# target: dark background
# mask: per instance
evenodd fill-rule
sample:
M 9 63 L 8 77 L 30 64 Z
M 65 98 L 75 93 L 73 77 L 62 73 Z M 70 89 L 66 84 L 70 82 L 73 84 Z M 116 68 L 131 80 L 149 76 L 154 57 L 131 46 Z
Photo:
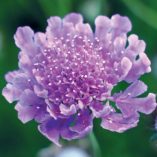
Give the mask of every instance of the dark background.
M 152 61 L 152 73 L 144 75 L 142 78 L 149 86 L 149 92 L 153 92 L 156 93 L 157 89 L 157 15 L 157 0 L 0 0 L 0 91 L 5 85 L 4 74 L 9 71 L 17 69 L 18 59 L 17 61 L 18 50 L 14 43 L 13 36 L 18 26 L 30 25 L 35 31 L 44 31 L 47 24 L 46 19 L 50 16 L 57 15 L 63 17 L 70 12 L 80 12 L 84 17 L 86 22 L 89 22 L 94 29 L 94 18 L 99 14 L 110 16 L 117 13 L 128 16 L 132 22 L 133 26 L 133 30 L 130 32 L 136 34 L 147 43 L 146 53 Z M 138 127 L 130 130 L 122 134 L 114 133 L 104 130 L 99 126 L 99 122 L 95 122 L 94 132 L 96 135 L 104 157 L 157 157 L 156 136 L 154 126 L 155 112 L 154 114 L 147 116 L 142 115 Z M 34 121 L 24 125 L 18 120 L 16 111 L 14 109 L 14 104 L 9 104 L 0 94 L 0 157 L 35 157 L 37 153 L 41 148 L 46 147 L 51 143 L 37 131 L 37 125 Z

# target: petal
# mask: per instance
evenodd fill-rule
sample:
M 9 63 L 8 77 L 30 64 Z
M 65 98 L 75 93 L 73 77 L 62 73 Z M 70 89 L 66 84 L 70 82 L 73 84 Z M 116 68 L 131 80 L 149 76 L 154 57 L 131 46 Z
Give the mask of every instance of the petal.
M 83 19 L 81 14 L 75 13 L 71 13 L 67 15 L 66 15 L 63 20 L 63 23 L 73 23 L 71 24 L 76 25 L 83 22 Z
M 149 95 L 147 97 L 143 98 L 136 98 L 132 100 L 134 104 L 135 107 L 136 105 L 136 110 L 140 112 L 145 114 L 149 114 L 153 112 L 155 109 L 157 105 L 156 100 L 156 95 L 151 93 L 149 93 Z M 131 104 L 131 101 L 130 102 Z
M 42 101 L 41 100 L 43 99 L 41 99 L 35 95 L 35 93 L 29 89 L 26 89 L 26 91 L 25 89 L 20 97 L 19 103 L 24 106 L 35 106 L 33 105 L 37 106 L 40 105 Z
M 138 117 L 138 115 L 135 115 L 131 117 L 125 118 L 123 118 L 122 114 L 117 113 L 113 113 L 107 116 L 102 118 L 101 126 L 105 129 L 115 132 L 117 132 L 121 133 L 127 130 L 136 126 L 139 120 Z
M 69 129 L 69 127 L 65 127 L 61 129 L 61 134 L 62 138 L 63 138 L 70 141 L 71 140 L 80 138 L 80 137 L 79 133 L 74 132 Z
M 150 64 L 151 64 L 150 60 L 148 58 L 145 53 L 140 53 L 139 55 L 139 59 L 134 61 L 134 62 L 131 69 L 125 79 L 127 82 L 132 82 L 136 80 L 142 75 L 146 73 L 149 73 L 151 70 Z
M 128 102 L 117 102 L 116 107 L 117 105 L 117 107 L 121 112 L 124 118 L 125 117 L 126 118 L 127 117 L 134 116 L 132 115 L 137 114 L 137 108 L 139 107 L 137 107 L 135 102 L 131 99 L 128 99 Z
M 39 123 L 42 123 L 49 118 L 50 118 L 50 116 L 48 112 L 47 113 L 45 108 L 47 108 L 43 105 L 42 107 L 37 106 L 36 109 L 37 109 L 36 113 L 34 117 L 34 120 Z
M 127 76 L 129 72 L 132 67 L 132 63 L 129 58 L 125 57 L 123 57 L 120 63 L 121 65 L 122 74 L 121 79 L 123 79 Z
M 141 53 L 145 51 L 146 45 L 144 41 L 143 40 L 139 40 L 137 35 L 133 34 L 129 36 L 128 39 L 129 45 L 126 50 L 126 57 L 127 55 L 129 59 L 130 58 L 132 61 L 135 60 L 136 56 Z
M 46 109 L 47 111 L 50 115 L 52 117 L 56 120 L 60 115 L 61 117 L 61 114 L 60 109 L 58 103 L 57 105 L 50 101 L 51 100 L 45 99 L 45 103 L 47 104 L 47 108 Z
M 61 146 L 59 142 L 59 138 L 60 134 L 59 136 L 60 131 L 59 124 L 60 126 L 60 122 L 59 120 L 49 119 L 48 120 L 43 122 L 43 123 L 38 126 L 39 131 L 51 141 L 55 143 L 56 145 L 60 147 Z
M 127 96 L 134 98 L 132 97 L 136 97 L 142 94 L 147 91 L 147 85 L 143 82 L 139 80 L 138 80 L 133 83 L 123 92 L 122 97 L 129 97 Z
M 94 101 L 89 105 L 91 106 L 89 106 L 92 112 L 94 117 L 99 118 L 108 114 L 113 110 L 112 108 L 108 103 L 108 102 L 104 105 L 103 106 L 102 102 Z
M 58 26 L 61 27 L 62 22 L 61 18 L 57 16 L 52 16 L 54 17 L 51 17 L 47 20 L 48 24 L 48 26 L 54 29 L 58 27 Z
M 92 41 L 93 37 L 93 32 L 89 24 L 86 24 L 80 23 L 76 25 L 76 31 L 78 31 L 79 35 L 83 36 L 87 36 L 89 40 L 90 38 Z
M 35 47 L 33 36 L 34 38 L 34 33 L 30 27 L 24 26 L 26 27 L 19 27 L 16 32 L 14 36 L 15 42 L 17 46 L 21 49 L 25 51 L 25 53 L 26 53 L 31 56 L 33 56 L 34 53 L 37 53 L 36 46 Z
M 25 47 L 23 46 L 27 43 L 29 43 L 33 42 L 33 39 L 34 33 L 30 27 L 26 26 L 24 27 L 20 27 L 18 28 L 16 33 L 14 37 L 16 45 L 20 48 Z
M 11 103 L 14 101 L 18 100 L 20 95 L 21 95 L 22 92 L 23 91 L 13 86 L 12 84 L 8 83 L 4 89 L 2 90 L 2 94 L 10 104 Z
M 3 89 L 2 93 L 4 96 L 8 101 L 8 102 L 12 103 L 14 101 L 18 100 L 23 91 L 24 90 L 28 88 L 30 88 L 30 82 L 27 80 L 30 80 L 26 77 L 28 77 L 26 74 L 22 73 L 19 71 L 12 71 L 14 72 L 9 72 L 5 77 L 8 82 L 9 82 L 5 88 Z
M 105 16 L 98 16 L 97 18 L 96 16 L 95 23 L 95 36 L 99 38 L 100 39 L 104 39 L 107 37 L 105 37 L 107 33 L 108 33 L 111 28 L 111 22 L 109 18 Z
M 33 119 L 37 120 L 38 121 L 43 121 L 46 117 L 47 116 L 46 109 L 46 104 L 45 104 L 43 99 L 41 99 L 34 94 L 32 90 L 27 89 L 25 90 L 24 90 L 19 99 L 20 99 L 18 103 L 15 107 L 15 108 L 18 112 L 18 116 L 21 121 L 25 123 Z M 41 115 L 42 117 L 39 116 Z
M 60 37 L 61 32 L 62 22 L 61 18 L 60 18 L 56 16 L 52 17 L 51 17 L 47 20 L 48 24 L 48 27 L 46 29 L 46 37 L 47 37 L 49 41 L 53 41 L 55 37 Z
M 72 115 L 76 113 L 76 109 L 75 105 L 71 105 L 70 107 L 68 107 L 62 104 L 59 106 L 61 113 L 62 114 L 68 116 Z
M 79 134 L 79 133 L 74 132 L 69 129 L 70 127 L 73 123 L 75 116 L 71 116 L 68 118 L 63 120 L 64 122 L 64 124 L 63 122 L 60 130 L 60 134 L 62 137 L 63 138 L 67 140 L 69 140 L 76 139 L 80 137 Z
M 31 120 L 34 119 L 34 118 L 36 114 L 36 110 L 33 110 L 35 109 L 31 106 L 24 106 L 19 103 L 15 106 L 15 108 L 18 112 L 18 118 L 24 123 L 26 123 Z
M 36 44 L 40 47 L 46 47 L 47 42 L 46 35 L 45 33 L 37 32 L 34 36 L 34 40 Z
M 10 72 L 8 72 L 5 76 L 5 80 L 10 83 L 12 83 L 16 76 L 17 77 L 21 72 L 18 70 Z
M 75 120 L 74 121 L 74 126 L 71 127 L 70 130 L 78 133 L 83 136 L 91 131 L 93 127 L 92 120 L 93 122 L 93 117 L 89 110 L 87 108 L 85 111 L 85 109 L 81 111 L 80 111 L 77 116 Z
M 76 34 L 75 28 L 74 27 L 72 23 L 63 23 L 62 29 L 61 33 L 63 41 L 65 40 L 70 42 L 72 37 Z
M 118 104 L 116 104 L 117 106 L 121 111 L 124 117 L 132 116 L 133 115 L 137 113 L 138 112 L 145 113 L 143 114 L 148 114 L 152 113 L 155 109 L 157 105 L 156 103 L 155 96 L 154 94 L 149 94 L 147 97 L 143 98 L 138 98 L 128 99 L 127 101 L 127 99 L 115 102 Z
M 22 70 L 29 71 L 31 74 L 31 69 L 32 71 L 31 66 L 32 66 L 32 62 L 28 55 L 23 51 L 21 51 L 18 56 L 19 60 L 19 63 L 18 64 L 20 69 Z
M 137 113 L 137 112 L 141 112 L 146 114 L 150 114 L 156 107 L 156 104 L 155 95 L 150 93 L 147 97 L 141 98 L 136 98 L 136 96 L 138 96 L 145 92 L 147 90 L 147 86 L 142 82 L 141 81 L 137 81 L 134 83 L 129 87 L 122 93 L 121 94 L 117 94 L 118 96 L 115 100 L 117 107 L 119 108 L 125 118 L 126 117 L 131 116 Z
M 121 36 L 116 37 L 114 41 L 113 40 L 114 50 L 117 52 L 122 52 L 125 48 L 127 40 L 127 35 L 126 34 L 122 34 Z
M 23 91 L 23 90 L 27 89 L 31 89 L 32 87 L 32 83 L 33 83 L 31 79 L 28 77 L 26 73 L 17 73 L 19 74 L 15 76 L 11 83 L 12 83 L 12 84 L 15 88 L 19 88 L 18 89 Z
M 27 74 L 22 72 L 23 71 L 18 70 L 20 71 L 16 71 L 10 72 L 5 75 L 5 79 L 10 83 L 17 88 L 18 88 L 22 90 L 27 89 L 25 88 L 30 88 L 31 82 L 31 80 Z
M 47 90 L 42 88 L 42 87 L 35 85 L 34 86 L 34 93 L 39 97 L 43 98 L 47 98 L 48 94 L 48 91 Z
M 114 31 L 114 35 L 116 35 L 116 36 L 120 34 L 129 32 L 131 30 L 132 26 L 130 20 L 129 21 L 128 17 L 118 15 L 117 13 L 115 16 L 114 14 L 111 18 L 111 24 L 114 30 L 112 31 Z
M 68 140 L 76 139 L 80 137 L 79 134 L 79 133 L 74 132 L 69 129 L 70 126 L 74 119 L 73 115 L 68 118 L 53 120 L 55 119 L 51 119 L 53 118 L 47 120 L 42 123 L 39 127 L 40 132 L 50 140 L 59 146 L 62 146 L 59 143 L 59 138 L 60 136 L 65 139 Z

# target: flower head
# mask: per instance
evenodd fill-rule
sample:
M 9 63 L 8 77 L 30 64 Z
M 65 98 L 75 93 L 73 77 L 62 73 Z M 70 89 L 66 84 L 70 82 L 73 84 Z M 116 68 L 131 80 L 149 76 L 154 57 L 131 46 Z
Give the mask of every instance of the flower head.
M 85 135 L 91 131 L 93 126 L 92 122 L 94 118 L 102 118 L 101 126 L 105 129 L 118 132 L 122 132 L 128 129 L 136 126 L 139 120 L 139 112 L 147 114 L 151 113 L 156 107 L 155 95 L 150 93 L 147 97 L 142 98 L 138 97 L 147 90 L 147 86 L 142 81 L 138 80 L 140 76 L 151 71 L 150 62 L 145 53 L 145 45 L 144 41 L 138 39 L 138 35 L 131 35 L 127 38 L 127 34 L 131 29 L 131 24 L 128 18 L 118 15 L 112 16 L 110 20 L 107 16 L 98 16 L 95 21 L 95 31 L 94 34 L 89 24 L 85 24 L 80 14 L 71 13 L 65 16 L 63 20 L 58 17 L 52 17 L 48 19 L 48 26 L 45 33 L 34 33 L 30 27 L 19 27 L 14 37 L 16 45 L 20 48 L 19 57 L 19 69 L 15 71 L 10 72 L 5 76 L 8 83 L 3 90 L 3 94 L 9 102 L 17 101 L 15 108 L 18 112 L 18 116 L 21 121 L 25 123 L 33 119 L 39 123 L 39 131 L 55 143 L 59 145 L 59 141 L 60 137 L 69 140 L 79 138 Z M 112 89 L 121 81 L 129 82 L 129 87 L 125 90 L 121 92 L 112 94 Z M 115 102 L 115 107 L 111 106 L 110 101 Z M 116 108 L 120 110 L 120 112 L 116 112 Z

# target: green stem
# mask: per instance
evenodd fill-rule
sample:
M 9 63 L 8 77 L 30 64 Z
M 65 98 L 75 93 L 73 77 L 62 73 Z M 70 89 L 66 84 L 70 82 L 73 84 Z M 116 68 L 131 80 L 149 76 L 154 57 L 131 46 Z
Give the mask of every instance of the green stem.
M 92 145 L 94 156 L 95 157 L 101 157 L 101 151 L 97 140 L 93 132 L 91 133 L 90 133 L 89 137 Z

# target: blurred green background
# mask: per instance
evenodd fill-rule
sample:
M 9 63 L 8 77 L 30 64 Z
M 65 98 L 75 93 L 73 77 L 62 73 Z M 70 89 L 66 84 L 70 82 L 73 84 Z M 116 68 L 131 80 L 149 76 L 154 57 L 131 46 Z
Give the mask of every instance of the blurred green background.
M 30 25 L 35 31 L 44 31 L 47 24 L 46 19 L 50 16 L 57 15 L 62 17 L 70 12 L 78 12 L 84 15 L 85 21 L 90 23 L 94 29 L 94 18 L 99 14 L 110 16 L 117 13 L 128 16 L 131 20 L 133 25 L 133 29 L 131 33 L 137 33 L 141 39 L 144 39 L 147 44 L 146 53 L 152 61 L 152 73 L 144 76 L 142 78 L 149 86 L 149 91 L 157 93 L 157 19 L 157 0 L 0 0 L 0 90 L 5 86 L 4 74 L 8 71 L 16 69 L 18 60 L 17 61 L 18 50 L 14 43 L 13 36 L 18 26 Z M 99 122 L 95 121 L 94 133 L 96 134 L 103 156 L 104 157 L 157 157 L 157 151 L 154 124 L 155 112 L 152 116 L 146 116 L 142 115 L 141 120 L 137 128 L 132 129 L 122 134 L 113 133 L 103 129 L 99 126 Z M 37 131 L 37 125 L 34 121 L 24 125 L 18 120 L 16 111 L 14 109 L 14 104 L 9 104 L 0 94 L 0 157 L 35 157 L 37 153 L 41 148 L 46 147 L 51 143 Z M 149 139 L 154 135 L 152 140 Z

